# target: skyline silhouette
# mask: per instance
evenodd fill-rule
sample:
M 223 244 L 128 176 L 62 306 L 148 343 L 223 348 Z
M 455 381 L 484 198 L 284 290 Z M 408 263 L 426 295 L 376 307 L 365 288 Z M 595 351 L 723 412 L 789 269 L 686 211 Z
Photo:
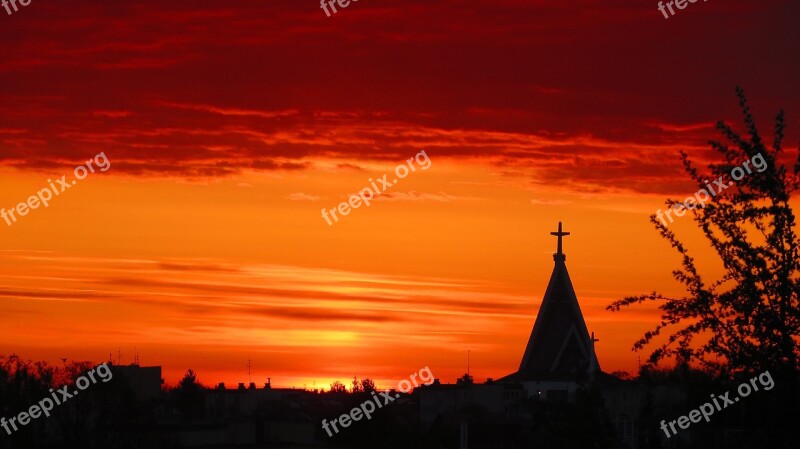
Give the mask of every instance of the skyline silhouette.
M 800 441 L 793 433 L 800 397 L 800 246 L 795 213 L 800 179 L 800 86 L 797 82 L 800 4 L 797 0 L 636 2 L 480 0 L 165 1 L 137 0 L 56 2 L 9 0 L 1 16 L 0 123 L 0 449 L 320 448 L 363 449 L 570 449 L 797 448 Z M 103 366 L 114 379 L 88 384 Z M 711 401 L 737 392 L 724 408 Z

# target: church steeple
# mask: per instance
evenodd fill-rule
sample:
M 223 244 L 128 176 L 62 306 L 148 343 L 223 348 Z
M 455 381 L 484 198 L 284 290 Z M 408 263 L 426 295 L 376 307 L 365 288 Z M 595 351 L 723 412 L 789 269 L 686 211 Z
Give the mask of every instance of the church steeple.
M 589 333 L 566 267 L 562 238 L 571 233 L 563 231 L 562 223 L 559 221 L 558 231 L 549 233 L 558 237 L 557 251 L 553 256 L 555 264 L 518 371 L 505 379 L 518 381 L 533 380 L 573 380 L 590 379 L 601 370 L 594 351 L 594 338 Z

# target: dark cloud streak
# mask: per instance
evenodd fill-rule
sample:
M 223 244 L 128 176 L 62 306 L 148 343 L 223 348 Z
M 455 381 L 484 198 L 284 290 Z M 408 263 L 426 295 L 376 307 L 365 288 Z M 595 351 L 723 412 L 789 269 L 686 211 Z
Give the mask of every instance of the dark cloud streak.
M 716 135 L 705 125 L 721 118 L 738 119 L 732 88 L 740 83 L 752 94 L 755 112 L 766 122 L 781 106 L 789 111 L 789 142 L 799 139 L 800 97 L 794 77 L 800 67 L 797 57 L 800 31 L 794 22 L 800 11 L 797 1 L 709 2 L 664 21 L 653 4 L 579 1 L 555 4 L 545 0 L 398 1 L 365 2 L 327 19 L 315 2 L 253 1 L 113 2 L 89 1 L 40 2 L 3 21 L 4 56 L 0 60 L 0 111 L 5 119 L 0 134 L 0 162 L 25 170 L 47 170 L 73 166 L 100 151 L 107 151 L 115 164 L 114 175 L 208 178 L 232 176 L 247 170 L 301 170 L 313 167 L 315 157 L 341 158 L 345 168 L 355 159 L 390 160 L 424 146 L 439 157 L 475 159 L 495 164 L 550 170 L 551 160 L 578 153 L 584 158 L 550 172 L 558 179 L 572 179 L 589 189 L 624 188 L 651 193 L 671 190 L 677 166 L 676 147 L 697 148 Z M 648 149 L 647 160 L 641 161 L 642 149 Z

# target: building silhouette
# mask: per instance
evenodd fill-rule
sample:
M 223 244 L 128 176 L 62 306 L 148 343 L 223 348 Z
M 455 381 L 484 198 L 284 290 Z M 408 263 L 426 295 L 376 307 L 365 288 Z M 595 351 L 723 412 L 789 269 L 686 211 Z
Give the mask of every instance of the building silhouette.
M 581 383 L 593 381 L 602 374 L 594 348 L 594 333 L 590 335 L 578 302 L 566 265 L 566 256 L 563 252 L 562 238 L 571 233 L 562 231 L 562 223 L 559 221 L 558 231 L 550 234 L 558 237 L 557 252 L 553 255 L 554 267 L 523 355 L 518 371 L 499 379 L 499 382 L 520 382 L 529 396 L 535 395 L 543 399 L 567 400 L 574 401 L 575 391 Z
M 557 249 L 553 256 L 554 266 L 517 371 L 496 380 L 489 379 L 483 384 L 475 383 L 467 373 L 454 384 L 435 383 L 419 389 L 420 421 L 427 426 L 445 423 L 462 429 L 462 438 L 468 438 L 472 447 L 521 447 L 533 441 L 522 429 L 536 428 L 552 418 L 546 414 L 553 407 L 599 407 L 619 442 L 632 449 L 637 449 L 664 438 L 658 435 L 643 440 L 642 427 L 651 427 L 648 416 L 663 416 L 686 401 L 685 389 L 676 385 L 653 385 L 622 380 L 602 371 L 594 346 L 597 340 L 588 329 L 566 266 L 566 256 L 563 251 L 563 237 L 569 235 L 559 221 L 558 230 L 550 234 L 557 237 Z M 590 399 L 587 406 L 586 392 L 595 392 L 594 402 Z M 482 419 L 472 419 L 476 410 L 481 410 Z M 516 435 L 516 440 L 508 440 L 508 435 Z M 583 402 L 579 401 L 580 392 L 584 393 Z M 507 440 L 498 441 L 501 436 Z

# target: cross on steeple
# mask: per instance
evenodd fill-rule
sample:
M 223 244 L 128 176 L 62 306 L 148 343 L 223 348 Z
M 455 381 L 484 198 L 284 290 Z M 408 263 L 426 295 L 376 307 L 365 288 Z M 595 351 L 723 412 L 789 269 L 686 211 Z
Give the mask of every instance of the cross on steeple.
M 565 257 L 562 251 L 562 237 L 571 234 L 568 232 L 562 232 L 562 224 L 563 223 L 559 222 L 558 231 L 556 232 L 551 232 L 550 234 L 558 237 L 557 248 L 557 253 L 553 255 L 555 260 L 565 260 Z

